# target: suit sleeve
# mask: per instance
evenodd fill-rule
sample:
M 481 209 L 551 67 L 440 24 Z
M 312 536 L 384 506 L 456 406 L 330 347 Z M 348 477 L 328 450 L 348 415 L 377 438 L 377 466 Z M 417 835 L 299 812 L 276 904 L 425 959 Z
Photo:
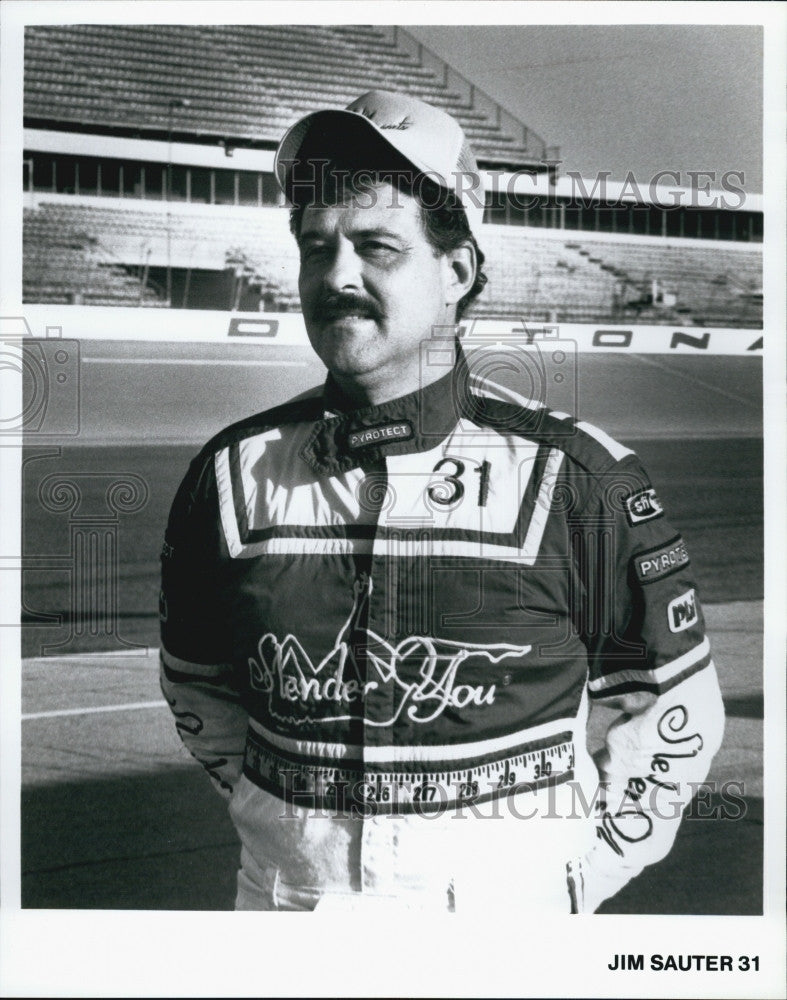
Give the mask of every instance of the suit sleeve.
M 160 607 L 161 628 L 160 681 L 162 690 L 174 717 L 176 729 L 184 745 L 210 776 L 218 792 L 228 800 L 241 773 L 248 720 L 233 667 L 226 615 L 223 602 L 227 587 L 222 587 L 222 568 L 226 563 L 217 510 L 216 489 L 212 459 L 197 458 L 192 464 L 173 502 L 163 544 Z
M 605 745 L 595 756 L 600 782 L 595 845 L 571 872 L 581 911 L 592 912 L 646 867 L 664 858 L 672 847 L 683 815 L 720 745 L 724 726 L 724 711 L 689 554 L 681 536 L 670 526 L 654 488 L 636 457 L 628 457 L 602 479 L 587 510 L 575 552 L 583 585 L 581 631 L 588 650 L 590 700 L 620 711 L 606 734 Z

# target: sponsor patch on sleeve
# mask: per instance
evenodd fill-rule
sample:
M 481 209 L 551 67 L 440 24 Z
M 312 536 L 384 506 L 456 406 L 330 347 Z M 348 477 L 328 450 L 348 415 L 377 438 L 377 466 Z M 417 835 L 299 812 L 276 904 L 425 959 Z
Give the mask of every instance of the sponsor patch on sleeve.
M 625 498 L 624 505 L 628 521 L 631 526 L 663 516 L 663 508 L 658 500 L 654 489 L 650 487 L 639 491 Z
M 690 561 L 683 538 L 677 536 L 662 546 L 637 554 L 633 558 L 636 575 L 641 584 L 648 584 L 666 577 L 689 565 Z
M 696 595 L 694 589 L 691 589 L 669 602 L 667 610 L 669 630 L 674 634 L 688 629 L 698 621 L 698 609 Z

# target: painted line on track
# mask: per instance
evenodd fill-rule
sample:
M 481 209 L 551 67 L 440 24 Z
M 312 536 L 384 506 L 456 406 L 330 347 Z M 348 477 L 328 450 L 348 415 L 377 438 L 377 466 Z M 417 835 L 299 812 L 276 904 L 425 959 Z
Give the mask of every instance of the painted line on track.
M 38 719 L 95 714 L 107 712 L 115 712 L 165 707 L 168 703 L 162 699 L 157 701 L 130 703 L 116 705 L 100 706 L 57 710 L 25 714 L 21 716 L 22 721 Z
M 286 360 L 273 361 L 257 360 L 217 359 L 171 359 L 149 358 L 132 358 L 86 357 L 81 359 L 81 363 L 85 364 L 96 363 L 129 365 L 133 364 L 156 365 L 185 365 L 200 366 L 207 365 L 216 366 L 269 367 L 294 367 L 305 368 L 309 365 L 305 362 Z
M 127 650 L 89 651 L 51 656 L 22 657 L 23 664 L 44 665 L 50 666 L 62 663 L 67 663 L 86 660 L 104 660 L 110 658 L 150 659 L 159 655 L 159 647 L 141 646 L 139 648 Z

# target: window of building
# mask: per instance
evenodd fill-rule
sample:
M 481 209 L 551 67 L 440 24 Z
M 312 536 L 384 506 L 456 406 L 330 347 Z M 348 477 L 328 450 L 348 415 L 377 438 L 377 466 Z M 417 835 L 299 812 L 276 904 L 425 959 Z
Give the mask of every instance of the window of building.
M 613 208 L 597 208 L 597 229 L 601 232 L 612 232 L 615 209 Z
M 188 168 L 180 164 L 170 164 L 167 169 L 168 187 L 168 199 L 174 201 L 187 201 L 189 196 L 189 173 Z
M 261 179 L 261 184 L 262 204 L 272 206 L 283 204 L 283 195 L 272 172 L 264 172 L 259 175 Z
M 638 207 L 637 203 L 626 201 L 618 204 L 616 207 L 615 231 L 628 234 L 634 232 L 634 217 Z
M 105 160 L 100 165 L 100 194 L 104 197 L 115 197 L 119 196 L 121 188 L 121 166 L 120 161 L 114 160 Z
M 32 174 L 34 191 L 50 192 L 54 191 L 55 158 L 52 155 L 43 153 L 35 153 L 33 156 L 33 172 Z
M 595 231 L 596 227 L 596 207 L 581 205 L 578 210 L 580 223 L 579 228 L 586 231 Z
M 229 204 L 231 205 L 236 203 L 236 176 L 235 171 L 219 169 L 214 171 L 214 199 L 216 204 Z
M 650 205 L 647 211 L 649 218 L 648 224 L 649 228 L 648 232 L 651 235 L 661 236 L 663 223 L 663 210 L 661 207 Z
M 648 235 L 650 216 L 648 207 L 636 202 L 629 210 L 629 232 L 638 235 Z
M 491 194 L 488 199 L 484 215 L 484 221 L 493 224 L 506 224 L 506 217 L 507 201 L 504 195 L 498 193 Z
M 716 238 L 723 240 L 729 240 L 734 239 L 735 231 L 735 212 L 715 211 L 715 226 Z
M 91 195 L 96 196 L 99 192 L 99 160 L 92 158 L 80 159 L 78 162 L 78 193 L 81 195 Z
M 23 162 L 23 184 L 26 191 L 160 200 L 170 194 L 173 201 L 188 201 L 205 204 L 258 206 L 283 204 L 284 200 L 273 173 L 170 164 L 127 160 L 25 151 Z M 488 194 L 485 221 L 490 223 L 644 235 L 762 242 L 763 235 L 763 213 L 748 211 L 737 212 L 692 208 L 674 208 L 625 202 L 619 204 L 585 203 L 575 198 L 517 196 L 499 192 Z
M 702 210 L 694 208 L 689 208 L 685 210 L 684 229 L 684 235 L 689 238 L 706 238 L 710 236 L 711 232 L 704 217 L 706 213 Z
M 120 170 L 122 177 L 121 190 L 123 197 L 138 198 L 142 198 L 144 190 L 143 185 L 143 172 L 141 163 L 132 161 L 123 161 L 120 165 Z
M 145 163 L 143 166 L 143 197 L 147 199 L 163 199 L 166 183 L 166 168 L 164 164 L 154 163 Z
M 190 201 L 207 204 L 211 202 L 211 172 L 209 169 L 200 167 L 189 167 L 190 181 Z
M 545 199 L 543 206 L 543 221 L 545 226 L 549 228 L 559 228 L 560 220 L 560 207 L 554 199 Z
M 508 225 L 522 225 L 526 224 L 527 218 L 527 209 L 528 199 L 523 196 L 519 196 L 515 193 L 506 197 L 506 209 L 505 220 Z
M 259 173 L 250 171 L 237 171 L 238 187 L 238 203 L 242 205 L 259 205 Z
M 541 198 L 528 199 L 527 202 L 532 202 L 523 209 L 519 207 L 512 208 L 511 221 L 531 227 L 543 228 L 546 209 Z
M 574 202 L 568 201 L 564 203 L 564 228 L 572 230 L 579 230 L 581 221 L 579 208 Z
M 71 157 L 59 157 L 55 166 L 55 191 L 58 193 L 75 194 L 77 189 L 76 164 L 76 160 Z
M 664 209 L 664 213 L 666 224 L 666 236 L 679 237 L 684 235 L 684 209 L 680 207 Z

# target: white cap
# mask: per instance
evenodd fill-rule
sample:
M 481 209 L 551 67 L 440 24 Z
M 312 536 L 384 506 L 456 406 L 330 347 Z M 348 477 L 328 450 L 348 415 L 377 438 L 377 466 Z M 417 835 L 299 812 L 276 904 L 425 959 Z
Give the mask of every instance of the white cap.
M 274 170 L 280 187 L 286 192 L 289 175 L 306 136 L 315 124 L 327 130 L 332 121 L 338 124 L 357 123 L 360 137 L 376 135 L 401 155 L 422 174 L 427 176 L 440 186 L 456 194 L 465 210 L 471 230 L 477 239 L 484 209 L 484 196 L 482 180 L 474 154 L 459 123 L 447 113 L 413 97 L 401 93 L 375 90 L 362 95 L 343 110 L 327 109 L 314 112 L 301 119 L 286 132 L 276 152 Z

